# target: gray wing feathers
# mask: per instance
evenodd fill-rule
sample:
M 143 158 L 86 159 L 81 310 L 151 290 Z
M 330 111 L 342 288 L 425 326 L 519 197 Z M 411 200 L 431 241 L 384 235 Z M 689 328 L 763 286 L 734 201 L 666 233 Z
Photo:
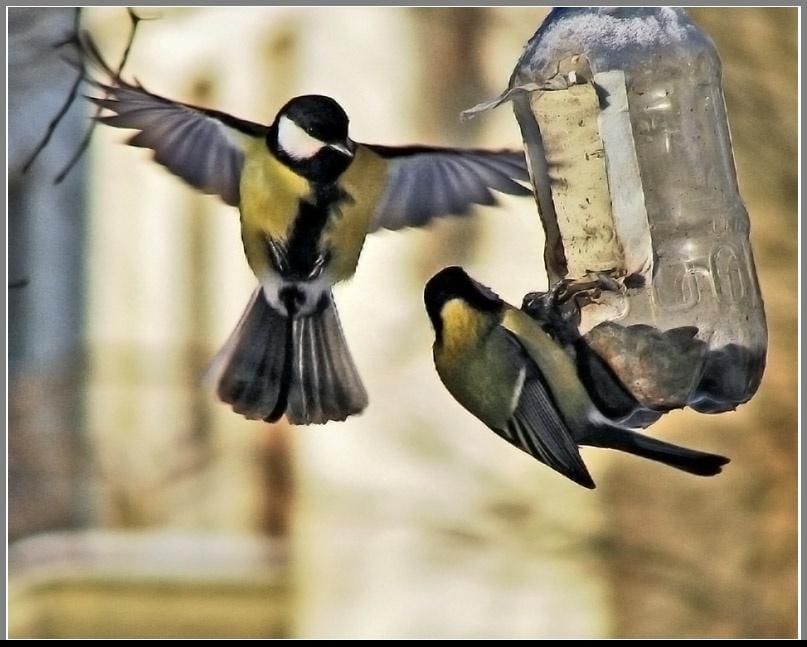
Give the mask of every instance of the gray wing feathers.
M 130 145 L 154 150 L 154 160 L 202 192 L 219 195 L 227 204 L 237 206 L 239 202 L 239 184 L 244 155 L 241 147 L 244 137 L 258 137 L 263 127 L 224 114 L 206 110 L 173 101 L 148 92 L 144 88 L 120 82 L 120 86 L 98 86 L 110 96 L 106 98 L 92 98 L 92 102 L 115 114 L 98 117 L 99 122 L 115 127 L 139 130 L 127 141 Z
M 376 147 L 389 162 L 387 188 L 374 214 L 371 231 L 381 228 L 396 229 L 426 225 L 433 217 L 468 214 L 473 205 L 493 205 L 497 202 L 493 191 L 517 195 L 530 195 L 530 190 L 518 182 L 529 178 L 523 153 L 426 148 L 420 149 L 413 153 L 404 149 L 390 149 Z
M 555 405 L 538 375 L 533 375 L 526 378 L 517 406 L 507 426 L 508 439 L 522 449 L 547 465 L 581 485 L 594 489 L 594 483 L 580 455 L 579 450 L 566 424 L 560 416 Z

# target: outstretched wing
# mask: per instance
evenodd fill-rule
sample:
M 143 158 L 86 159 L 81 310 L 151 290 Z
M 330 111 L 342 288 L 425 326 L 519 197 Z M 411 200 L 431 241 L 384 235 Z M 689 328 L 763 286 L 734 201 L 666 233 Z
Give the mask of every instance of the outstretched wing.
M 409 147 L 391 147 L 375 145 L 365 145 L 388 162 L 386 189 L 373 215 L 369 231 L 374 231 L 380 228 L 396 229 L 426 225 L 433 217 L 452 215 L 466 215 L 473 204 L 493 205 L 497 202 L 492 190 L 515 195 L 530 195 L 530 190 L 518 182 L 529 180 L 525 157 L 521 151 L 494 151 L 413 146 Z
M 153 149 L 155 160 L 176 175 L 203 192 L 218 195 L 229 205 L 238 206 L 240 177 L 244 158 L 244 147 L 250 139 L 265 137 L 268 129 L 263 125 L 237 118 L 225 113 L 173 101 L 150 92 L 138 84 L 132 84 L 119 80 L 114 85 L 94 84 L 107 95 L 90 99 L 95 103 L 114 114 L 98 117 L 99 121 L 110 126 L 138 130 L 126 143 L 133 146 Z

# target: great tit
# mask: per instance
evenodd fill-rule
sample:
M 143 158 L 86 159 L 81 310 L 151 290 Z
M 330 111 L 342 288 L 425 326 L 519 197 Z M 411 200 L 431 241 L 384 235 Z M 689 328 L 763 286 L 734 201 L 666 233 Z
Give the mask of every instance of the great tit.
M 461 267 L 447 267 L 427 281 L 424 293 L 425 306 L 436 335 L 433 349 L 435 366 L 442 382 L 459 403 L 504 439 L 584 487 L 595 488 L 594 483 L 579 453 L 578 444 L 621 450 L 701 476 L 716 475 L 729 460 L 721 456 L 688 449 L 654 439 L 613 423 L 599 412 L 580 379 L 573 358 L 527 314 L 507 304 L 488 288 L 471 279 Z
M 275 421 L 285 413 L 290 423 L 305 424 L 341 420 L 366 408 L 367 395 L 347 347 L 331 294 L 332 285 L 353 276 L 367 232 L 421 226 L 438 216 L 467 214 L 473 204 L 496 205 L 492 190 L 515 195 L 528 195 L 526 162 L 522 152 L 451 149 L 422 146 L 394 147 L 356 143 L 348 136 L 348 115 L 334 99 L 319 95 L 297 96 L 284 105 L 270 126 L 243 120 L 225 113 L 181 103 L 151 93 L 142 86 L 118 79 L 110 85 L 94 83 L 106 96 L 91 100 L 112 113 L 98 117 L 102 124 L 139 131 L 126 143 L 154 150 L 154 159 L 198 190 L 217 195 L 240 210 L 242 239 L 246 258 L 259 283 L 238 326 L 214 360 L 209 375 L 220 399 L 248 418 Z

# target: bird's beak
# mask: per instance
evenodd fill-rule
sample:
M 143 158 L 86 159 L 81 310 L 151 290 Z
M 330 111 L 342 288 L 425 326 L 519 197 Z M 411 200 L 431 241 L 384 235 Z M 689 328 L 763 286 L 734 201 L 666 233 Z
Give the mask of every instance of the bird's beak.
M 349 157 L 353 157 L 353 151 L 347 142 L 333 142 L 328 144 L 329 147 Z

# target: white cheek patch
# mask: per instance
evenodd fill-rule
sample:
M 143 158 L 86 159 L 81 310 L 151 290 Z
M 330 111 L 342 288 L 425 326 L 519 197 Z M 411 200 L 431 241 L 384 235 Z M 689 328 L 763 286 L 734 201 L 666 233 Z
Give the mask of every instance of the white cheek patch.
M 325 143 L 311 136 L 291 120 L 284 116 L 280 120 L 278 128 L 278 144 L 283 151 L 291 157 L 298 160 L 309 159 L 318 153 L 325 145 Z

